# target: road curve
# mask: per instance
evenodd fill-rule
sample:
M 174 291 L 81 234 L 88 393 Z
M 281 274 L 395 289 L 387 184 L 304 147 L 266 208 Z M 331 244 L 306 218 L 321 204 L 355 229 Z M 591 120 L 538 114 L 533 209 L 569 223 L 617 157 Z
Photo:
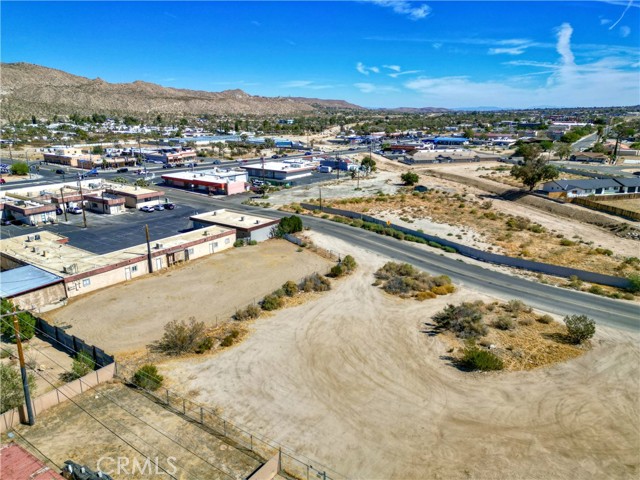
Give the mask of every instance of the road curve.
M 560 315 L 577 314 L 584 314 L 604 325 L 640 332 L 640 306 L 630 302 L 611 299 L 590 294 L 543 284 L 533 281 L 484 268 L 478 265 L 465 263 L 462 256 L 455 259 L 425 250 L 416 245 L 345 225 L 313 217 L 305 217 L 304 222 L 306 226 L 354 245 L 383 255 L 391 259 L 409 263 L 417 267 L 435 274 L 445 274 L 451 277 L 454 281 L 484 293 L 496 296 L 506 300 L 519 299 L 539 309 Z

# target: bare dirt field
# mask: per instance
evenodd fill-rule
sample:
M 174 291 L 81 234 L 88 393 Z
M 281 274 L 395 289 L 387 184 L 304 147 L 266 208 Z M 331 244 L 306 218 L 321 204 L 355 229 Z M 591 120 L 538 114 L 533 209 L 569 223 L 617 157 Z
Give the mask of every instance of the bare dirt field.
M 261 463 L 252 455 L 234 448 L 159 405 L 141 394 L 118 383 L 103 385 L 40 414 L 34 426 L 17 426 L 17 443 L 23 443 L 22 437 L 38 447 L 39 451 L 59 467 L 68 459 L 94 470 L 101 469 L 116 479 L 169 478 L 167 471 L 180 479 L 245 479 Z M 122 458 L 120 472 L 117 468 L 118 457 Z M 140 467 L 134 470 L 134 460 Z M 151 463 L 145 466 L 148 457 Z
M 640 351 L 637 335 L 600 328 L 593 340 L 593 349 L 579 357 L 551 367 L 524 372 L 470 373 L 460 371 L 446 361 L 447 344 L 438 336 L 424 334 L 425 323 L 447 303 L 492 299 L 462 288 L 452 295 L 422 302 L 392 297 L 372 286 L 374 272 L 386 259 L 321 235 L 314 235 L 315 244 L 353 254 L 360 266 L 352 276 L 334 283 L 334 289 L 303 305 L 280 311 L 251 325 L 254 331 L 245 341 L 217 355 L 195 360 L 173 360 L 160 367 L 174 388 L 197 393 L 197 401 L 218 407 L 226 416 L 330 466 L 350 478 L 374 480 L 380 479 L 465 478 L 490 479 L 566 479 L 637 478 L 640 468 L 640 412 L 638 407 Z
M 187 319 L 192 316 L 208 325 L 227 320 L 237 309 L 260 299 L 288 280 L 297 281 L 310 273 L 327 271 L 331 262 L 307 250 L 298 252 L 296 246 L 283 240 L 271 240 L 254 246 L 235 248 L 179 266 L 173 269 L 101 290 L 73 300 L 67 306 L 45 313 L 43 317 L 60 325 L 71 325 L 70 333 L 111 353 L 120 354 L 146 348 L 147 344 L 161 337 L 163 325 L 174 319 Z

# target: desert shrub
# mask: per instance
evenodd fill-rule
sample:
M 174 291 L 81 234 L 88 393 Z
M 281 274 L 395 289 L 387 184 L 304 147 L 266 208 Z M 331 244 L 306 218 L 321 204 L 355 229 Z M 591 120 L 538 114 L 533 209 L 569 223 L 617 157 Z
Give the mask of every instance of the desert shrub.
M 232 346 L 235 340 L 239 335 L 239 331 L 234 329 L 232 329 L 223 339 L 221 342 L 221 346 L 224 347 Z
M 413 172 L 406 172 L 402 174 L 401 175 L 401 179 L 405 185 L 411 186 L 415 184 L 419 181 L 419 175 Z
M 338 265 L 333 266 L 330 270 L 329 276 L 336 278 L 337 278 L 345 274 L 345 270 L 341 264 L 336 264 Z
M 331 289 L 331 285 L 329 280 L 325 277 L 316 273 L 315 273 L 304 278 L 301 282 L 299 286 L 299 290 L 306 292 L 318 292 L 327 291 Z
M 11 300 L 3 298 L 0 304 L 1 305 L 0 310 L 2 317 L 0 317 L 0 333 L 15 344 L 16 341 L 13 320 L 13 315 L 9 315 L 14 311 L 14 306 Z M 31 313 L 25 311 L 16 314 L 20 331 L 21 340 L 29 340 L 35 335 L 36 319 Z
M 262 309 L 266 311 L 272 311 L 280 308 L 283 306 L 284 302 L 282 297 L 272 293 L 264 297 L 261 303 Z
M 446 252 L 451 253 L 455 253 L 458 251 L 453 247 L 447 246 L 443 246 L 442 249 L 443 250 Z
M 562 238 L 560 241 L 560 245 L 563 246 L 572 246 L 576 245 L 576 242 L 570 240 L 565 238 Z
M 539 224 L 535 223 L 536 224 L 531 224 L 528 228 L 528 230 L 534 233 L 543 233 L 547 230 L 544 227 Z
M 24 396 L 21 375 L 17 368 L 15 368 L 5 363 L 0 363 L 0 384 L 3 388 L 0 388 L 0 414 L 24 404 Z M 27 378 L 32 398 L 35 398 L 36 386 L 35 378 L 32 373 L 28 373 Z
M 196 346 L 194 350 L 195 353 L 200 354 L 204 353 L 210 350 L 213 346 L 213 338 L 209 337 L 210 336 L 205 336 Z
M 260 315 L 262 310 L 259 305 L 252 304 L 244 309 L 240 309 L 235 312 L 234 317 L 235 320 L 242 321 L 254 319 L 258 318 Z
M 170 355 L 178 355 L 184 353 L 194 352 L 196 347 L 200 344 L 205 336 L 205 326 L 204 322 L 197 322 L 194 317 L 190 317 L 188 322 L 184 320 L 172 320 L 165 325 L 162 338 L 158 341 L 151 344 L 150 346 L 152 350 L 161 352 Z
M 550 315 L 546 314 L 536 318 L 537 321 L 544 324 L 550 324 L 555 320 Z
M 529 326 L 533 324 L 533 319 L 529 318 L 523 318 L 518 321 L 519 324 L 525 326 Z
M 492 207 L 492 201 L 488 200 L 483 202 L 482 203 L 480 207 L 481 208 L 485 210 L 490 210 Z
M 437 294 L 432 292 L 433 291 L 421 291 L 423 292 L 418 292 L 415 296 L 416 300 L 423 301 L 428 299 L 432 299 L 437 297 Z
M 357 264 L 353 256 L 350 255 L 346 255 L 342 261 L 342 266 L 349 272 L 354 271 L 357 266 Z
M 444 310 L 434 315 L 433 319 L 439 328 L 451 331 L 461 338 L 478 338 L 485 335 L 488 330 L 483 320 L 483 314 L 480 305 L 473 303 L 465 302 L 459 305 L 448 304 Z
M 298 287 L 296 283 L 290 280 L 283 284 L 281 288 L 286 296 L 291 297 L 295 296 L 298 292 L 299 291 Z
M 257 245 L 258 242 L 255 240 L 249 240 L 247 243 L 247 245 L 253 246 Z
M 515 315 L 522 313 L 529 313 L 532 311 L 532 307 L 529 306 L 520 300 L 513 299 L 508 302 L 503 306 L 504 310 L 511 313 Z
M 95 369 L 95 363 L 92 356 L 86 352 L 82 351 L 77 354 L 72 363 L 71 371 L 65 372 L 61 375 L 61 379 L 67 382 L 69 382 L 85 376 Z
M 491 220 L 497 220 L 498 218 L 497 214 L 494 212 L 485 212 L 483 215 L 483 217 L 488 219 Z
M 246 246 L 245 245 L 245 241 L 242 239 L 238 239 L 234 242 L 233 246 L 237 248 Z
M 605 295 L 605 290 L 599 285 L 592 285 L 588 290 L 588 292 L 593 294 L 600 295 Z
M 156 366 L 151 364 L 144 365 L 136 371 L 132 379 L 132 383 L 137 386 L 146 390 L 154 391 L 158 389 L 162 384 L 164 377 L 160 375 Z
M 568 288 L 576 289 L 580 289 L 583 283 L 583 282 L 580 278 L 575 275 L 573 275 L 569 277 L 569 282 L 567 285 Z
M 500 315 L 493 323 L 493 326 L 498 329 L 503 330 L 511 330 L 515 329 L 516 325 L 514 321 L 509 317 L 504 315 Z
M 531 223 L 529 219 L 521 216 L 516 216 L 518 217 L 513 217 L 509 218 L 506 222 L 506 226 L 511 230 L 521 231 L 526 230 L 530 227 Z
M 629 285 L 627 288 L 630 292 L 635 293 L 640 293 L 640 274 L 632 274 L 627 277 L 629 281 Z
M 492 353 L 488 351 L 479 348 L 475 346 L 465 348 L 463 352 L 463 356 L 460 361 L 461 365 L 472 370 L 491 371 L 500 370 L 504 368 L 504 365 L 501 359 Z
M 566 326 L 570 340 L 577 344 L 581 343 L 591 338 L 595 333 L 596 327 L 595 321 L 589 318 L 585 315 L 572 315 L 570 316 L 566 316 L 563 320 Z
M 455 287 L 451 284 L 447 285 L 437 286 L 432 287 L 430 291 L 435 294 L 438 295 L 445 295 L 451 293 L 455 291 Z

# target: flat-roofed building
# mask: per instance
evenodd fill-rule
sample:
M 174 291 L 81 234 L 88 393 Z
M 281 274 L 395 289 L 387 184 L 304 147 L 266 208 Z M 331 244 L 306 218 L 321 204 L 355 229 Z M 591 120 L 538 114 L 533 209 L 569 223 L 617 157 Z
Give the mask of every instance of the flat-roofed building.
M 272 235 L 273 228 L 279 223 L 279 220 L 247 214 L 225 209 L 221 209 L 196 215 L 189 217 L 196 229 L 208 228 L 211 226 L 218 226 L 236 229 L 236 238 L 258 242 L 268 240 Z
M 110 214 L 119 214 L 125 212 L 125 198 L 120 196 L 109 193 L 103 192 L 100 194 L 92 194 L 84 195 L 85 204 L 87 209 L 97 213 Z
M 283 183 L 300 178 L 311 176 L 317 165 L 316 163 L 302 162 L 266 162 L 263 164 L 248 165 L 240 167 L 246 170 L 249 177 L 262 178 L 279 183 Z
M 246 171 L 240 169 L 214 168 L 210 170 L 189 171 L 163 174 L 162 178 L 168 185 L 195 190 L 217 195 L 231 195 L 245 192 L 248 178 Z
M 10 299 L 18 309 L 27 309 L 40 308 L 59 303 L 67 298 L 62 277 L 46 271 L 31 265 L 23 265 L 15 268 L 7 269 L 3 269 L 0 273 L 0 297 Z
M 45 223 L 54 223 L 57 218 L 56 212 L 57 208 L 55 204 L 47 203 L 42 203 L 30 200 L 22 200 L 5 196 L 0 199 L 0 206 L 3 220 L 16 221 L 20 221 L 28 225 L 35 226 L 41 225 Z
M 160 203 L 160 199 L 164 196 L 164 192 L 149 189 L 133 185 L 121 185 L 113 183 L 105 184 L 104 192 L 113 195 L 124 198 L 125 202 L 124 205 L 128 208 L 136 208 L 138 209 L 144 206 L 152 206 Z
M 3 270 L 23 265 L 31 265 L 62 278 L 64 283 L 66 297 L 73 297 L 136 278 L 150 272 L 149 258 L 151 261 L 151 271 L 156 272 L 180 262 L 184 262 L 209 255 L 232 247 L 236 239 L 236 233 L 234 229 L 211 225 L 206 228 L 188 232 L 156 241 L 151 244 L 151 253 L 149 257 L 146 243 L 102 255 L 98 255 L 69 245 L 68 238 L 46 231 L 36 235 L 3 238 L 0 242 L 0 257 Z

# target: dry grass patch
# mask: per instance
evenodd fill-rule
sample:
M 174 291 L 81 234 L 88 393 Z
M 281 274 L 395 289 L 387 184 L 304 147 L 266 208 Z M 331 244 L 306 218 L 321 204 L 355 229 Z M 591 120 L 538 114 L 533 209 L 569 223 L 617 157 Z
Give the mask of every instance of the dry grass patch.
M 451 305 L 434 317 L 435 322 L 449 348 L 454 363 L 460 363 L 468 349 L 477 349 L 490 353 L 499 359 L 503 369 L 511 371 L 529 370 L 563 362 L 581 355 L 591 347 L 588 341 L 579 345 L 572 342 L 566 326 L 555 321 L 548 315 L 538 315 L 528 306 L 519 301 L 513 300 L 505 304 L 496 302 L 488 304 L 481 302 L 476 302 L 455 306 Z M 439 317 L 447 313 L 453 321 L 445 325 Z
M 420 301 L 435 298 L 439 295 L 446 295 L 454 292 L 455 288 L 448 276 L 444 275 L 435 277 L 416 269 L 411 265 L 406 263 L 402 264 L 392 262 L 388 262 L 375 273 L 376 281 L 373 286 L 380 286 L 385 292 L 405 298 L 414 298 Z

